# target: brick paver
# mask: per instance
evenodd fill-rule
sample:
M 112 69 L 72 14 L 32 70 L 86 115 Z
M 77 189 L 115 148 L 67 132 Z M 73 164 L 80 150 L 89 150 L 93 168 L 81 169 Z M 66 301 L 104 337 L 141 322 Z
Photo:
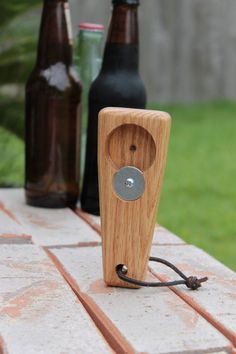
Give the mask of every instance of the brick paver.
M 176 288 L 177 294 L 179 295 L 192 306 L 198 310 L 206 318 L 218 328 L 236 345 L 236 274 L 232 271 L 203 251 L 193 246 L 186 245 L 177 247 L 172 246 L 152 247 L 152 255 L 167 259 L 181 269 L 188 275 L 195 275 L 199 277 L 208 276 L 209 280 L 203 286 L 199 291 L 188 291 L 184 286 Z M 150 263 L 150 267 L 154 270 L 157 275 L 164 279 L 176 278 L 176 275 L 169 269 L 158 264 Z
M 158 224 L 155 228 L 153 238 L 153 244 L 162 245 L 184 245 L 185 243 L 181 238 L 176 235 L 165 228 L 159 225 Z
M 12 213 L 11 210 L 7 209 L 3 202 L 1 200 L 2 193 L 0 189 L 0 244 L 17 243 L 31 243 L 31 236 L 26 234 L 25 230 L 24 229 L 20 223 Z
M 213 327 L 181 299 L 168 289 L 143 289 L 135 290 L 127 289 L 109 288 L 105 286 L 102 277 L 101 247 L 94 248 L 77 248 L 71 249 L 65 248 L 50 250 L 57 258 L 65 270 L 74 280 L 78 286 L 77 290 L 80 294 L 89 296 L 90 302 L 92 300 L 96 306 L 90 310 L 96 312 L 97 305 L 123 336 L 132 346 L 135 351 L 145 353 L 190 353 L 199 353 L 218 352 L 230 349 L 230 343 Z
M 97 244 L 101 242 L 101 240 L 97 233 L 82 220 L 71 210 L 67 208 L 63 209 L 47 209 L 31 207 L 25 204 L 24 195 L 23 190 L 13 189 L 11 190 L 7 189 L 5 190 L 1 190 L 0 198 L 2 205 L 10 211 L 14 218 L 18 220 L 28 235 L 32 235 L 32 239 L 35 244 L 46 246 L 77 245 Z
M 111 353 L 111 350 L 83 307 L 50 260 L 42 250 L 37 246 L 25 245 L 0 245 L 0 337 L 4 343 L 5 351 L 8 354 L 59 354 L 66 353 L 70 354 L 99 353 Z

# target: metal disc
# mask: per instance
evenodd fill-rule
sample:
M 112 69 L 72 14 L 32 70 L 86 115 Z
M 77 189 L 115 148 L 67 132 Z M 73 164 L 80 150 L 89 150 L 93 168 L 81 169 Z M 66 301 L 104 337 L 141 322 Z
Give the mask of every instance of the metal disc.
M 130 166 L 128 166 L 120 169 L 113 177 L 113 187 L 117 195 L 122 199 L 128 201 L 132 201 L 136 200 L 142 196 L 144 192 L 145 188 L 145 182 L 143 174 L 138 168 Z

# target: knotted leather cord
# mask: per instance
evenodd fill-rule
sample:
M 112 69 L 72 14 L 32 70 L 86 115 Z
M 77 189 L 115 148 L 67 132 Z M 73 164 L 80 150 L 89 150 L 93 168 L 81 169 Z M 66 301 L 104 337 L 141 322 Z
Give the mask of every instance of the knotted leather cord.
M 196 290 L 202 286 L 201 283 L 205 282 L 209 279 L 206 277 L 198 279 L 196 276 L 190 276 L 188 277 L 181 271 L 175 266 L 171 263 L 163 259 L 155 257 L 150 257 L 149 260 L 150 261 L 161 263 L 165 265 L 170 268 L 180 276 L 183 280 L 179 280 L 164 282 L 146 282 L 137 280 L 126 276 L 128 269 L 123 265 L 119 265 L 116 267 L 116 271 L 119 278 L 124 281 L 132 284 L 135 285 L 143 287 L 166 287 L 171 286 L 182 285 L 182 284 L 186 285 L 189 289 Z

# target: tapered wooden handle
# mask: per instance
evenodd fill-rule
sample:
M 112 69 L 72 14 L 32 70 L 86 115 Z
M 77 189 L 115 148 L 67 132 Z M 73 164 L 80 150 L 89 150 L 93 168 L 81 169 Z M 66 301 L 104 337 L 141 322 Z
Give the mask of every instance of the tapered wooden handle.
M 165 167 L 171 120 L 167 113 L 155 111 L 115 108 L 106 108 L 99 113 L 99 142 L 98 151 L 99 183 L 103 256 L 104 281 L 111 286 L 134 287 L 118 278 L 116 271 L 117 265 L 125 265 L 128 269 L 127 276 L 143 281 L 145 278 L 155 222 L 161 187 Z

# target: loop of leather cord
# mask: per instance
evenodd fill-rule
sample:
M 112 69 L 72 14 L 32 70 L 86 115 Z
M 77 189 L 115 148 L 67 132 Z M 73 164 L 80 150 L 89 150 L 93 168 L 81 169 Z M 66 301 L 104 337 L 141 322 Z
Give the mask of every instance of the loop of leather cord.
M 161 263 L 165 265 L 170 268 L 180 276 L 183 280 L 179 280 L 164 282 L 146 282 L 137 280 L 126 276 L 128 269 L 124 266 L 126 265 L 118 265 L 116 269 L 117 274 L 120 279 L 124 281 L 140 287 L 164 287 L 180 285 L 184 284 L 185 285 L 190 289 L 192 290 L 196 290 L 202 286 L 202 283 L 207 281 L 209 279 L 206 277 L 202 278 L 198 279 L 198 278 L 194 276 L 190 276 L 188 277 L 181 271 L 175 266 L 171 263 L 163 259 L 155 257 L 150 257 L 149 260 L 150 261 Z

